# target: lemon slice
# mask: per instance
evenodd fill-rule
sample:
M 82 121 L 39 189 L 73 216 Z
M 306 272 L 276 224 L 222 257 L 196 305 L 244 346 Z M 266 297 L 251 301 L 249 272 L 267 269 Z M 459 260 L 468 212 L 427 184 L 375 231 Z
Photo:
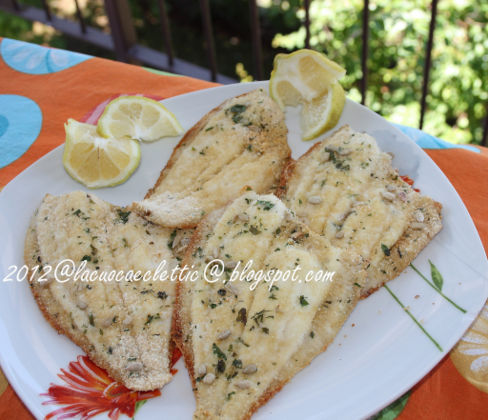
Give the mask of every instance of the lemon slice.
M 117 185 L 125 182 L 138 166 L 140 161 L 140 147 L 137 141 L 129 139 L 113 139 L 100 137 L 97 133 L 96 126 L 82 123 L 69 119 L 67 124 L 65 124 L 66 140 L 63 157 L 63 165 L 70 176 L 81 183 L 90 188 L 98 188 Z
M 310 140 L 335 126 L 340 118 L 345 102 L 345 93 L 338 81 L 345 75 L 345 70 L 336 63 L 330 60 L 323 54 L 311 50 L 303 49 L 290 54 L 278 54 L 275 58 L 269 86 L 270 95 L 283 110 L 287 106 L 302 106 L 300 120 L 303 140 Z
M 122 139 L 127 138 L 150 142 L 166 137 L 176 136 L 182 133 L 183 129 L 173 113 L 160 103 L 148 98 L 137 96 L 121 96 L 108 104 L 98 122 L 97 129 L 99 134 L 104 137 Z
M 346 73 L 344 69 L 336 63 L 329 59 L 323 54 L 316 51 L 303 49 L 289 54 L 279 54 L 275 56 L 273 69 L 270 79 L 270 95 L 278 104 L 283 110 L 285 106 L 295 106 L 300 102 L 308 102 L 326 93 L 333 82 L 341 79 Z
M 303 140 L 310 140 L 331 129 L 338 123 L 345 103 L 345 93 L 341 85 L 337 81 L 332 83 L 327 93 L 316 98 L 309 102 L 304 102 L 301 110 L 300 121 Z

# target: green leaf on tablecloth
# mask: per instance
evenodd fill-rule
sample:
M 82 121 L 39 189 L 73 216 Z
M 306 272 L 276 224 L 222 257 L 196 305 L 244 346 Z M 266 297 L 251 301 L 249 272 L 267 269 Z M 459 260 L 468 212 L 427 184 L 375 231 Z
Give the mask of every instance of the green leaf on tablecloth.
M 431 270 L 431 276 L 432 280 L 436 287 L 440 290 L 442 290 L 443 284 L 443 278 L 441 274 L 435 265 L 429 260 L 429 262 Z
M 388 406 L 375 415 L 370 418 L 373 420 L 395 420 L 398 416 L 404 409 L 410 396 L 410 390 L 408 392 Z
M 135 420 L 135 414 L 137 414 L 138 410 L 149 400 L 141 400 L 136 402 L 135 406 L 134 417 L 133 415 L 132 420 Z

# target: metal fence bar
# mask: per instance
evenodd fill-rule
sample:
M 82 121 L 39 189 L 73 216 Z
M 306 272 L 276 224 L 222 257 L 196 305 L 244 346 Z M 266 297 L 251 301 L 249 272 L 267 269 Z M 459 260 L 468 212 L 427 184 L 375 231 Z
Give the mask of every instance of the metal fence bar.
M 213 34 L 211 18 L 210 8 L 208 0 L 200 0 L 200 4 L 201 8 L 203 26 L 205 37 L 208 57 L 211 77 L 211 81 L 216 81 L 217 75 L 217 66 L 215 48 L 213 37 Z
M 66 35 L 78 39 L 113 52 L 115 49 L 112 37 L 101 30 L 88 26 L 86 34 L 83 34 L 80 30 L 79 24 L 70 20 L 53 16 L 52 21 L 48 21 L 43 10 L 39 8 L 31 6 L 24 7 L 16 12 L 11 5 L 5 7 L 1 0 L 0 1 L 0 11 L 11 13 L 30 21 L 37 21 L 51 26 Z M 173 67 L 169 68 L 162 63 L 168 63 L 168 58 L 166 54 L 148 47 L 136 44 L 127 51 L 128 58 L 142 62 L 151 67 L 197 78 L 204 80 L 211 80 L 208 69 L 175 57 Z M 217 82 L 224 84 L 236 83 L 237 79 L 217 74 Z
M 305 48 L 310 48 L 310 4 L 311 0 L 304 0 L 305 16 L 305 28 L 306 32 L 305 41 Z
M 488 147 L 488 102 L 486 105 L 486 111 L 485 115 L 483 132 L 481 141 L 481 145 L 487 147 Z
M 138 44 L 130 48 L 128 52 L 130 58 L 142 62 L 151 67 L 169 71 L 179 74 L 185 75 L 203 80 L 211 81 L 211 76 L 208 69 L 175 57 L 173 65 L 170 69 L 162 65 L 162 63 L 168 63 L 168 56 L 164 53 L 148 47 Z M 216 82 L 226 84 L 237 83 L 236 79 L 217 74 Z
M 263 80 L 262 55 L 261 36 L 259 20 L 258 9 L 256 2 L 256 0 L 249 0 L 250 14 L 251 37 L 252 41 L 252 47 L 254 62 L 254 75 L 255 79 L 259 80 Z
M 86 27 L 81 10 L 79 5 L 78 0 L 74 0 L 76 8 L 76 13 L 78 21 L 79 21 L 81 32 L 85 34 L 86 32 Z
M 160 17 L 160 23 L 164 42 L 165 46 L 165 50 L 168 57 L 168 65 L 169 67 L 173 66 L 174 60 L 174 55 L 170 30 L 169 26 L 169 22 L 165 0 L 158 0 L 158 4 Z
M 104 0 L 106 13 L 108 17 L 116 55 L 118 60 L 125 62 L 129 62 L 128 49 L 136 44 L 136 37 L 129 6 L 127 0 Z
M 360 83 L 361 99 L 361 104 L 365 104 L 366 100 L 367 86 L 368 70 L 367 66 L 369 47 L 369 0 L 364 0 L 363 13 L 362 18 L 362 49 L 361 60 L 362 78 Z
M 4 7 L 0 1 L 0 11 L 3 11 L 7 13 L 12 13 L 27 20 L 40 22 L 48 25 L 68 36 L 79 39 L 102 48 L 112 51 L 115 50 L 111 36 L 96 28 L 88 26 L 86 34 L 83 34 L 80 30 L 79 24 L 70 20 L 57 17 L 56 15 L 52 16 L 52 20 L 49 22 L 46 16 L 44 10 L 36 7 L 28 6 L 23 6 L 20 10 L 16 11 L 10 7 Z
M 47 20 L 50 21 L 52 20 L 52 17 L 49 5 L 48 6 L 47 0 L 42 0 L 42 6 L 44 10 Z
M 432 0 L 431 11 L 431 18 L 429 26 L 429 31 L 427 43 L 426 48 L 426 57 L 424 66 L 423 79 L 422 91 L 421 104 L 419 124 L 419 128 L 422 129 L 424 121 L 424 117 L 426 109 L 426 99 L 428 91 L 428 87 L 430 74 L 431 64 L 431 55 L 433 47 L 433 40 L 435 28 L 437 11 L 437 6 L 438 0 Z
M 20 11 L 20 6 L 18 2 L 16 1 L 18 0 L 11 0 L 12 6 L 16 11 Z

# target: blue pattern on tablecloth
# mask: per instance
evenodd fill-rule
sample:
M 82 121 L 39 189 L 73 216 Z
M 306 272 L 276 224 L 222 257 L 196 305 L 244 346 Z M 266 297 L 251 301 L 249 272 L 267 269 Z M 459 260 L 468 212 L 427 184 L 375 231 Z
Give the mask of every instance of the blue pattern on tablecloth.
M 26 152 L 39 135 L 42 124 L 42 112 L 38 105 L 32 100 L 26 97 L 17 95 L 0 95 L 0 168 L 3 168 L 19 158 Z
M 475 147 L 467 145 L 462 145 L 450 143 L 444 140 L 442 140 L 420 130 L 415 128 L 393 123 L 393 125 L 399 129 L 410 138 L 415 141 L 418 146 L 425 149 L 438 149 L 461 148 L 479 153 L 481 153 L 479 149 Z
M 21 41 L 5 38 L 1 41 L 0 48 L 0 55 L 7 65 L 20 72 L 37 75 L 58 72 L 74 66 L 93 57 L 87 55 L 59 49 L 49 48 Z

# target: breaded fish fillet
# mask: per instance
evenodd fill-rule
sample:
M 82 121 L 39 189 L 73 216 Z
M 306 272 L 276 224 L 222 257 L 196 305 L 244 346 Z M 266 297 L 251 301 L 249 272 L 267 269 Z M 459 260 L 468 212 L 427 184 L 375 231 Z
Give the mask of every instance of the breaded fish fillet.
M 54 277 L 54 270 L 63 260 L 70 259 L 77 267 L 84 262 L 88 270 L 98 274 L 121 270 L 125 273 L 132 270 L 155 275 L 161 261 L 166 260 L 168 271 L 177 264 L 168 246 L 171 231 L 153 224 L 123 208 L 113 206 L 92 195 L 80 191 L 61 196 L 46 195 L 31 222 L 25 242 L 25 262 L 32 270 L 36 265 L 42 268 L 30 285 L 35 298 L 45 317 L 59 333 L 63 333 L 83 349 L 97 365 L 107 370 L 111 377 L 133 390 L 149 390 L 159 388 L 171 380 L 169 361 L 171 353 L 170 334 L 175 293 L 175 283 L 168 281 L 163 282 L 148 276 L 146 281 L 74 281 L 74 277 L 58 271 L 58 282 Z
M 192 380 L 197 404 L 194 418 L 246 419 L 277 392 L 331 342 L 358 301 L 365 278 L 361 260 L 332 246 L 297 220 L 275 195 L 260 195 L 250 192 L 238 198 L 224 209 L 215 211 L 206 217 L 198 227 L 184 261 L 185 265 L 192 266 L 202 275 L 194 282 L 182 280 L 178 285 L 175 331 L 176 341 L 181 348 Z M 232 280 L 232 269 L 248 274 L 242 267 L 250 261 L 255 271 L 272 269 L 290 273 L 297 269 L 295 280 L 279 281 L 273 284 L 260 282 L 252 288 L 254 276 L 247 280 Z M 322 271 L 335 272 L 331 281 L 305 281 L 307 273 L 318 273 Z M 208 264 L 217 258 L 222 260 L 225 268 L 222 273 L 210 273 Z M 204 271 L 208 274 L 207 281 L 203 276 Z
M 346 125 L 331 136 L 316 144 L 304 155 L 295 162 L 289 164 L 283 173 L 279 195 L 287 206 L 314 231 L 325 237 L 335 246 L 352 251 L 369 260 L 368 279 L 363 295 L 367 295 L 400 274 L 418 254 L 441 229 L 441 205 L 430 198 L 420 194 L 400 178 L 399 174 L 391 165 L 391 156 L 381 151 L 372 137 L 367 134 L 356 132 Z
M 189 130 L 177 146 L 155 185 L 147 194 L 143 201 L 134 203 L 132 208 L 152 222 L 163 226 L 184 228 L 195 226 L 205 214 L 221 207 L 240 195 L 242 188 L 247 185 L 259 193 L 267 192 L 277 186 L 281 172 L 291 153 L 287 143 L 287 131 L 283 113 L 279 108 L 261 88 L 254 91 L 229 99 L 203 117 L 193 128 Z

